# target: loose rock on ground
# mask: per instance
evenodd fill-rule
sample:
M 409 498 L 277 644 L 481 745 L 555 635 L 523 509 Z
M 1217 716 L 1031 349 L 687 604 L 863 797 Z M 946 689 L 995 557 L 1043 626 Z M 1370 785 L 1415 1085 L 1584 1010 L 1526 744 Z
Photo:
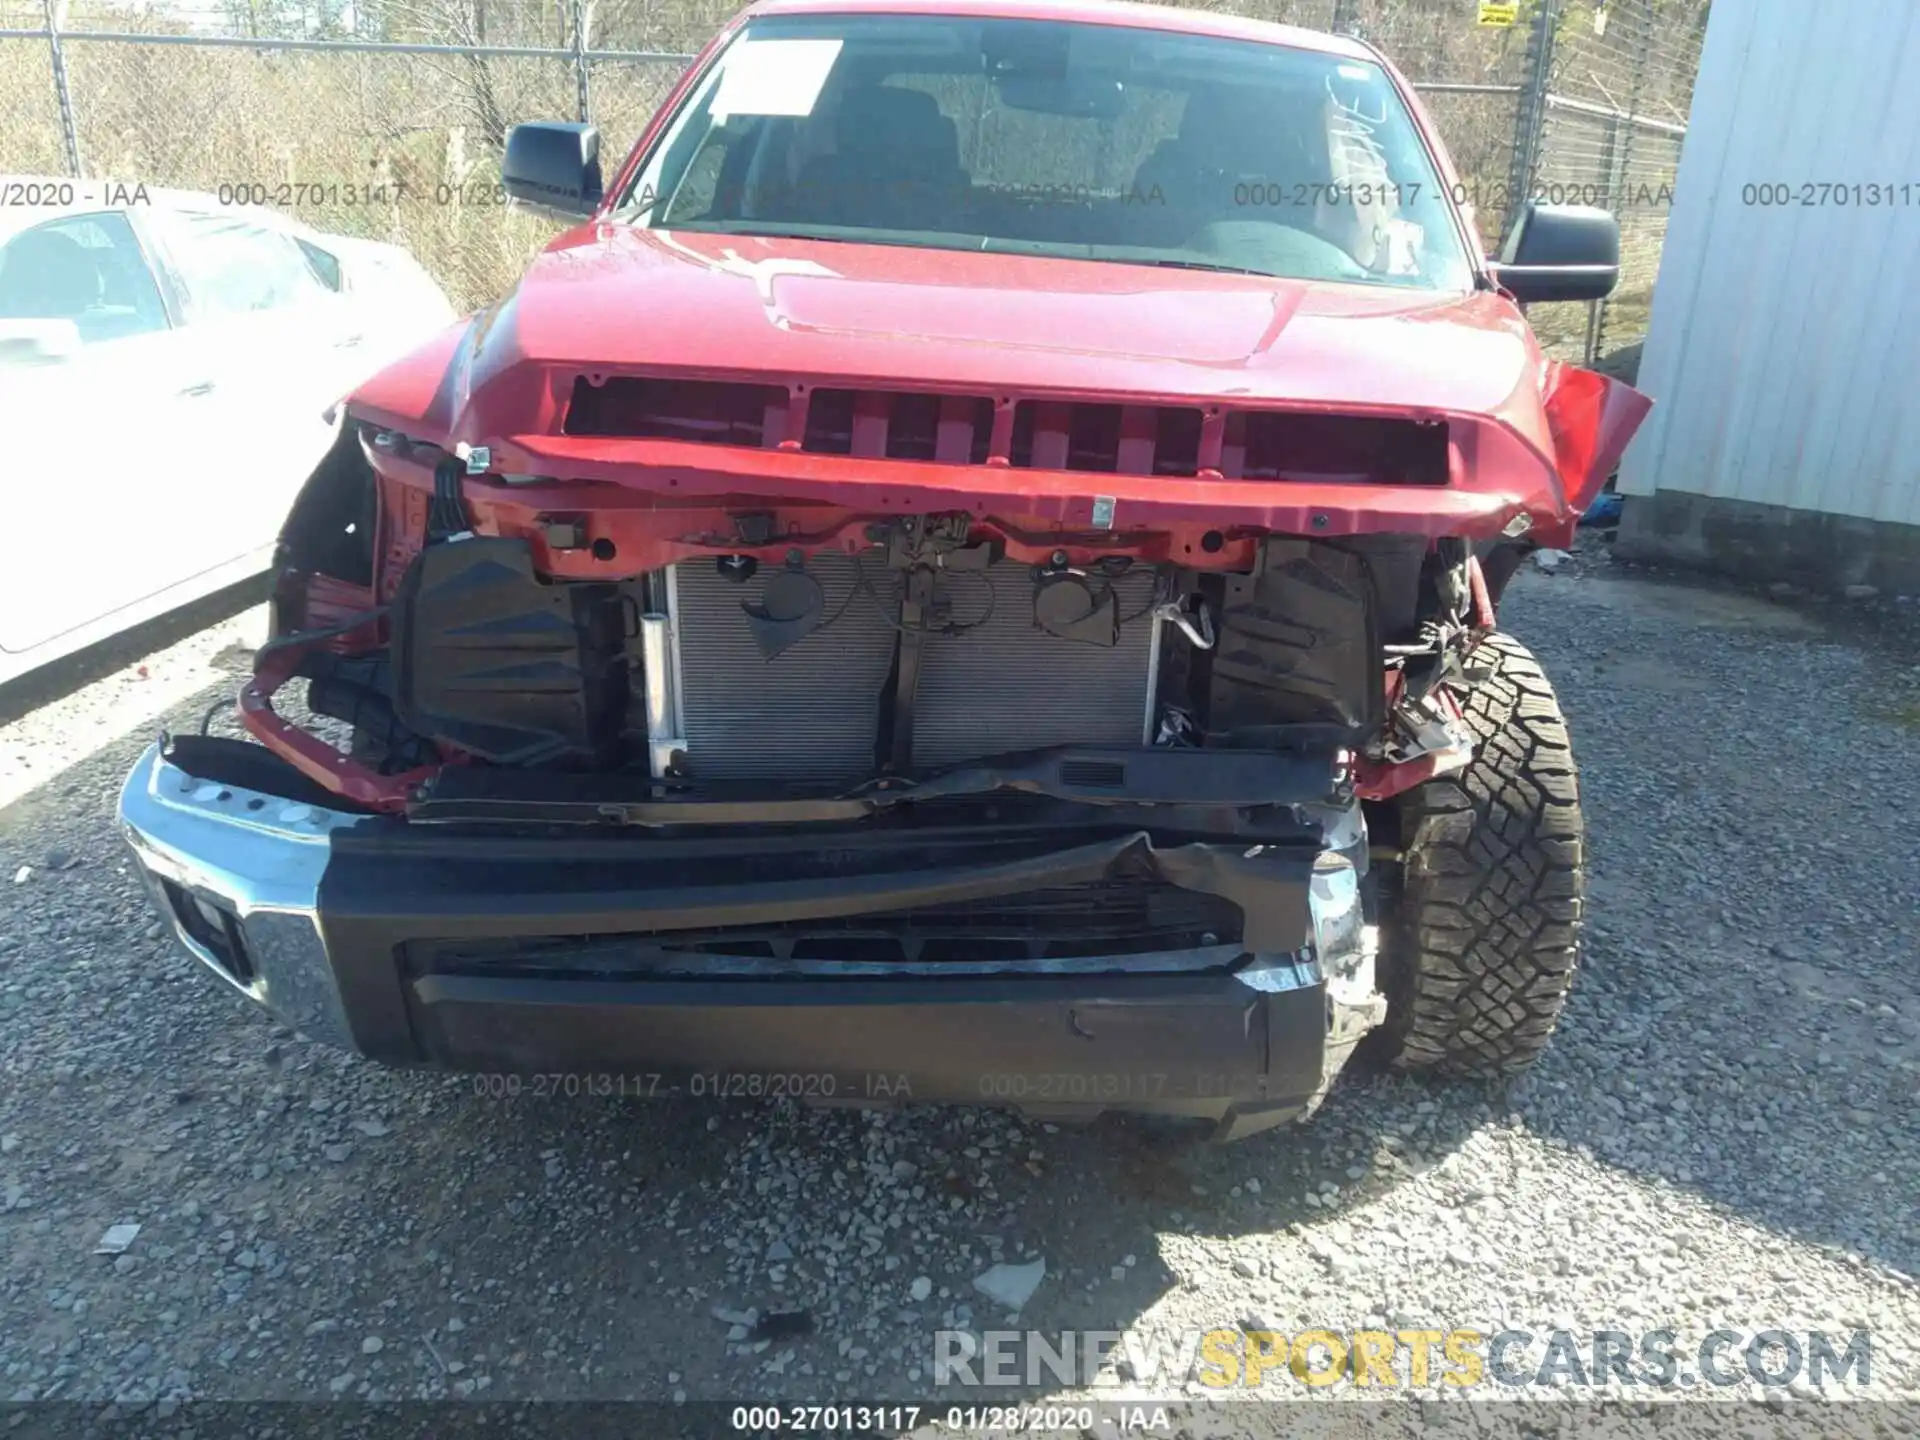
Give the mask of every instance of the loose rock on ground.
M 1140 1120 L 1073 1129 L 982 1109 L 875 1111 L 495 1095 L 465 1077 L 393 1073 L 319 1049 L 252 1010 L 164 940 L 115 829 L 112 803 L 129 764 L 160 723 L 191 727 L 241 672 L 245 652 L 201 635 L 0 730 L 0 1073 L 0 1395 L 175 1404 L 195 1398 L 926 1399 L 936 1330 L 1091 1329 L 1477 1327 L 1871 1330 L 1875 1390 L 1911 1396 L 1920 1383 L 1915 1080 L 1920 1071 L 1920 703 L 1920 650 L 1897 627 L 1856 634 L 1841 616 L 1624 572 L 1582 556 L 1515 580 L 1505 619 L 1545 660 L 1571 716 L 1591 826 L 1592 904 L 1584 971 L 1557 1041 L 1538 1070 L 1509 1088 L 1356 1078 L 1309 1126 L 1214 1150 Z M 976 1283 L 1044 1260 L 1027 1297 Z M 118 1256 L 93 1253 L 111 1225 L 140 1227 Z M 171 686 L 147 714 L 135 703 L 148 685 Z M 760 1318 L 805 1313 L 775 1338 Z M 1679 1433 L 1718 1433 L 1701 1411 Z

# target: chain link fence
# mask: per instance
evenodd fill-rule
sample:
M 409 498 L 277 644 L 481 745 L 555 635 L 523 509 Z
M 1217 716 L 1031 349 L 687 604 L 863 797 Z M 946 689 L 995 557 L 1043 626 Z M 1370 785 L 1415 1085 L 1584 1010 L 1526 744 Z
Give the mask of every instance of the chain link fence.
M 526 118 L 589 118 L 601 128 L 606 155 L 623 156 L 700 46 L 737 8 L 735 0 L 164 0 L 103 4 L 80 0 L 0 0 L 0 173 L 136 181 L 273 204 L 322 229 L 403 242 L 434 271 L 458 306 L 480 306 L 505 291 L 556 224 L 505 205 L 496 181 L 505 129 Z M 1354 34 L 1378 46 L 1413 82 L 1451 150 L 1482 238 L 1497 243 L 1522 196 L 1606 205 L 1622 220 L 1623 278 L 1614 298 L 1591 305 L 1534 307 L 1533 322 L 1551 353 L 1630 372 L 1643 336 L 1709 0 L 1521 0 L 1511 24 L 1483 24 L 1480 0 L 1228 0 L 1224 8 L 1256 18 Z
M 1566 0 L 1554 32 L 1533 190 L 1545 197 L 1602 205 L 1618 217 L 1621 228 L 1621 279 L 1612 297 L 1585 308 L 1581 354 L 1606 368 L 1631 372 L 1644 339 L 1704 35 L 1707 5 L 1701 0 Z

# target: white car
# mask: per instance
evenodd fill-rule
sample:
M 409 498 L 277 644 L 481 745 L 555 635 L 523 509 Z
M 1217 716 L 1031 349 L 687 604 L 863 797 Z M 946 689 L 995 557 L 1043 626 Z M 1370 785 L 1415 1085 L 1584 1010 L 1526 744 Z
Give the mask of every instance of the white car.
M 321 233 L 266 209 L 221 204 L 216 196 L 93 182 L 0 178 L 0 474 L 10 513 L 0 532 L 0 683 L 263 571 L 294 495 L 335 439 L 334 403 L 362 380 L 454 321 L 456 311 L 432 277 L 398 245 Z

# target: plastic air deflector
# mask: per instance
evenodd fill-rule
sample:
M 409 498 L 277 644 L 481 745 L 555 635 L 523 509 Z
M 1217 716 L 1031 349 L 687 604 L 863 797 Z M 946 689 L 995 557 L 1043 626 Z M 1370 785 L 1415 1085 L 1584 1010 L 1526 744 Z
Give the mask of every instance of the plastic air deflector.
M 1354 745 L 1376 731 L 1384 712 L 1372 579 L 1363 556 L 1322 543 L 1290 536 L 1263 540 L 1254 573 L 1226 577 L 1216 646 L 1210 654 L 1207 730 L 1216 744 L 1257 746 L 1289 740 Z
M 407 728 L 493 761 L 524 764 L 569 761 L 608 765 L 615 761 L 627 686 L 623 619 L 617 586 L 598 584 L 546 585 L 535 573 L 530 549 L 523 540 L 476 537 L 423 549 L 409 566 L 392 606 L 393 709 Z

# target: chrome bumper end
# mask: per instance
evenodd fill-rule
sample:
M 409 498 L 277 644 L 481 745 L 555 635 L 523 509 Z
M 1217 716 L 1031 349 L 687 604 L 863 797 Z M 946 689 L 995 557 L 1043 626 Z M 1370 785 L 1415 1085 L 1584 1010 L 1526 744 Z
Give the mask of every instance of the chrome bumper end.
M 362 818 L 192 776 L 166 760 L 156 743 L 140 757 L 122 788 L 119 804 L 119 822 L 157 907 L 179 943 L 225 982 L 306 1036 L 348 1049 L 356 1048 L 318 926 L 318 887 L 328 862 L 331 831 Z

